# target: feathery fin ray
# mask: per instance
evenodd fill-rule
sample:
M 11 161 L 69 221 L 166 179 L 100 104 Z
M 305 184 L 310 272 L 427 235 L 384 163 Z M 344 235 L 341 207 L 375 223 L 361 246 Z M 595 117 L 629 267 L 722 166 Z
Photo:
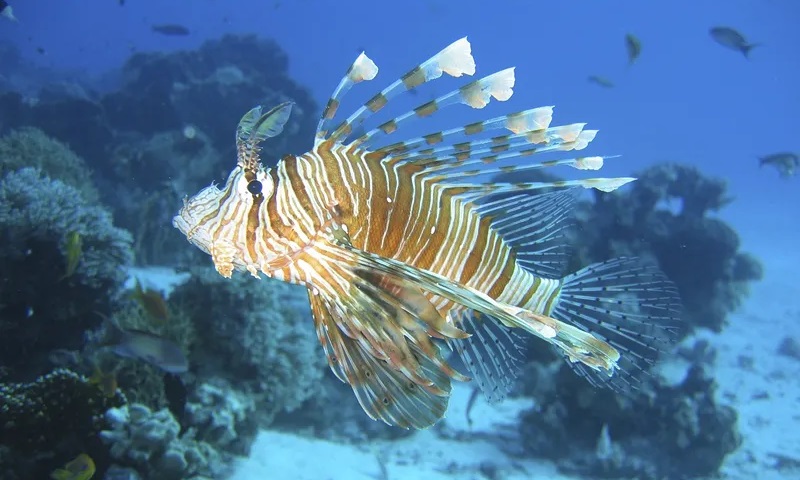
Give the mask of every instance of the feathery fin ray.
M 266 139 L 277 136 L 281 133 L 291 114 L 294 102 L 284 102 L 269 110 L 265 113 L 262 112 L 262 107 L 258 106 L 250 110 L 240 119 L 236 131 L 236 143 L 240 160 L 248 163 L 243 167 L 253 169 L 259 161 L 259 144 Z
M 505 327 L 498 320 L 471 310 L 459 309 L 450 313 L 454 323 L 462 329 L 472 334 L 469 338 L 457 341 L 448 341 L 448 345 L 456 351 L 470 372 L 489 403 L 496 403 L 504 399 L 511 390 L 514 382 L 525 361 L 525 348 L 526 340 L 517 329 Z

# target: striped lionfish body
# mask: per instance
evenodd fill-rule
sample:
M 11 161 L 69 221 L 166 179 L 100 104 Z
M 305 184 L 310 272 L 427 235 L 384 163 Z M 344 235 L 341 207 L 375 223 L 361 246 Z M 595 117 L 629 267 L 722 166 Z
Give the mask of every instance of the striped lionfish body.
M 379 147 L 374 145 L 406 123 L 456 103 L 482 109 L 493 99 L 505 102 L 512 95 L 514 69 L 500 71 L 426 103 L 351 140 L 353 128 L 383 108 L 395 96 L 446 74 L 455 77 L 475 74 L 470 45 L 465 38 L 455 42 L 384 89 L 335 128 L 330 128 L 343 95 L 355 84 L 375 78 L 378 68 L 364 53 L 359 56 L 340 83 L 321 116 L 314 148 L 306 154 L 285 156 L 274 168 L 264 169 L 259 160 L 259 143 L 280 133 L 293 107 L 287 102 L 264 113 L 259 106 L 242 117 L 237 130 L 238 163 L 221 190 L 212 184 L 187 201 L 172 222 L 191 242 L 210 255 L 218 272 L 228 278 L 235 269 L 307 286 L 317 334 L 334 374 L 352 387 L 363 409 L 373 418 L 402 427 L 426 428 L 445 414 L 452 380 L 470 380 L 448 364 L 438 345 L 442 341 L 456 351 L 489 400 L 499 400 L 507 393 L 523 355 L 523 330 L 551 344 L 574 370 L 593 383 L 622 390 L 633 387 L 670 341 L 679 317 L 676 291 L 659 271 L 625 258 L 597 264 L 563 277 L 567 257 L 561 249 L 576 189 L 581 187 L 612 191 L 633 178 L 599 178 L 553 182 L 495 183 L 491 174 L 563 166 L 586 170 L 599 170 L 607 156 L 533 162 L 528 157 L 546 152 L 582 150 L 597 134 L 582 124 L 551 127 L 552 107 L 540 107 Z

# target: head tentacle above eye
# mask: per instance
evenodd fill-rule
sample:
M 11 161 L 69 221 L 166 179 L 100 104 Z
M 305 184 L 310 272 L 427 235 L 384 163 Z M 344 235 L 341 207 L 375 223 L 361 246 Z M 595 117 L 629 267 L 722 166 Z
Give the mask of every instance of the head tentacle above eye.
M 290 116 L 294 102 L 285 102 L 263 113 L 261 106 L 253 108 L 244 115 L 237 126 L 236 137 L 239 164 L 245 172 L 246 178 L 250 181 L 255 180 L 256 174 L 260 167 L 260 142 L 268 138 L 275 137 L 281 133 Z

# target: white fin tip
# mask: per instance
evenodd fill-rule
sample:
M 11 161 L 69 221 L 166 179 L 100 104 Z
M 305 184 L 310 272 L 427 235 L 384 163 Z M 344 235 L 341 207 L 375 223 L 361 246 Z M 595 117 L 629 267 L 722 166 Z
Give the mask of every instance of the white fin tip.
M 378 67 L 363 51 L 357 58 L 353 64 L 351 71 L 348 74 L 348 78 L 354 83 L 358 83 L 362 81 L 368 81 L 374 79 L 378 72 Z

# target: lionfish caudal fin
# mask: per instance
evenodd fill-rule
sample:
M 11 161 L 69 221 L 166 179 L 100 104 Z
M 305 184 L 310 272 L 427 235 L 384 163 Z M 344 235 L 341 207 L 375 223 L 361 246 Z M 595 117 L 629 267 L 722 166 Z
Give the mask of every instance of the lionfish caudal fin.
M 635 258 L 619 258 L 589 266 L 564 278 L 559 297 L 551 314 L 552 318 L 562 322 L 550 342 L 557 353 L 564 357 L 569 367 L 596 387 L 604 387 L 627 395 L 640 387 L 658 358 L 672 347 L 684 325 L 681 319 L 681 303 L 675 286 L 658 269 Z M 456 310 L 450 315 L 455 325 L 472 335 L 464 340 L 448 340 L 448 344 L 457 352 L 490 403 L 500 401 L 509 393 L 525 359 L 526 340 L 495 315 L 486 315 L 473 310 Z M 585 338 L 589 334 L 605 347 L 608 357 L 604 358 L 585 345 L 594 343 Z

